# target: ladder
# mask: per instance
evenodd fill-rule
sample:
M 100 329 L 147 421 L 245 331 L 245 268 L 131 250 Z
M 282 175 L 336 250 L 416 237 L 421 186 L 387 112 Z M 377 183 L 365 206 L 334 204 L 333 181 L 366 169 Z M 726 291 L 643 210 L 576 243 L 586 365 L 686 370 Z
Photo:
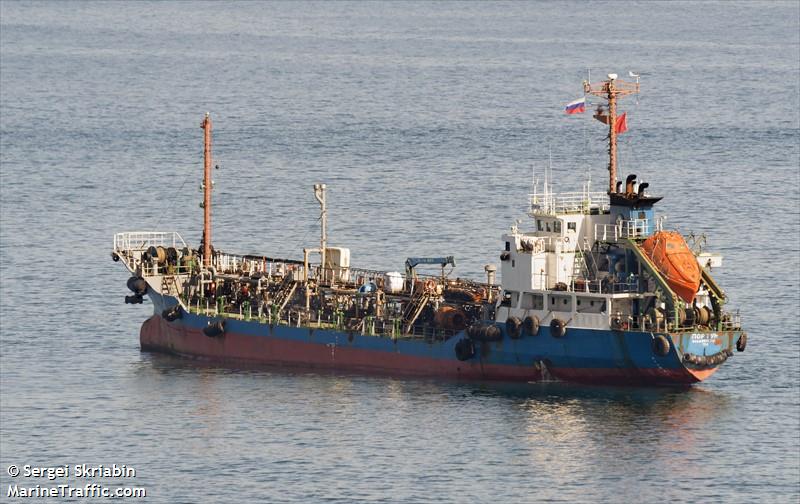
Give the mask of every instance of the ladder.
M 580 249 L 576 249 L 575 251 L 573 264 L 572 277 L 576 278 L 580 277 L 587 278 L 588 268 L 585 261 L 584 256 L 584 252 Z
M 648 271 L 655 281 L 662 294 L 661 298 L 665 301 L 668 309 L 674 316 L 674 320 L 678 321 L 678 315 L 677 311 L 679 307 L 678 299 L 676 294 L 672 290 L 656 266 L 644 252 L 639 245 L 634 239 L 628 238 L 627 241 L 631 249 L 634 253 L 642 266 Z
M 404 319 L 408 320 L 405 327 L 405 333 L 410 333 L 414 324 L 431 298 L 430 292 L 422 291 L 419 295 L 415 296 L 404 312 Z
M 299 283 L 293 280 L 288 275 L 280 286 L 278 293 L 274 296 L 273 306 L 278 306 L 277 313 L 278 315 L 282 311 L 291 299 Z

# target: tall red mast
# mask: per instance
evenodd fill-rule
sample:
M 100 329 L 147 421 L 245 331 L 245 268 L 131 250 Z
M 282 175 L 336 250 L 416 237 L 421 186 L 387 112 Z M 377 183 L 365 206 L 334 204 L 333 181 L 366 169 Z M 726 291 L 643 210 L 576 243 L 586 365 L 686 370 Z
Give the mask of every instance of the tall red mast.
M 203 264 L 206 268 L 211 265 L 211 192 L 212 188 L 211 171 L 212 160 L 211 147 L 211 143 L 212 123 L 208 111 L 200 127 L 204 129 L 204 183 L 203 181 L 204 195 L 203 205 L 204 213 L 203 248 Z
M 616 107 L 617 97 L 619 97 L 640 92 L 638 78 L 636 83 L 630 83 L 617 79 L 616 74 L 609 74 L 609 79 L 596 84 L 591 84 L 587 81 L 584 81 L 584 93 L 601 97 L 606 99 L 608 103 L 608 117 L 607 115 L 609 130 L 609 194 L 616 192 L 617 152 L 617 135 L 616 130 L 617 114 Z

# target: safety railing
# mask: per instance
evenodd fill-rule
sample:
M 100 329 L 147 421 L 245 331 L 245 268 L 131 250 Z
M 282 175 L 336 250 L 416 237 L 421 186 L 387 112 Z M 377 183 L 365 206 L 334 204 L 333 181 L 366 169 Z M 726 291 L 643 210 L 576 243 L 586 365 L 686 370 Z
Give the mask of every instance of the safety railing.
M 580 213 L 589 213 L 592 209 L 596 209 L 601 212 L 610 209 L 610 204 L 608 195 L 604 192 L 578 191 L 580 192 L 570 192 L 555 194 L 529 194 L 530 214 Z
M 654 232 L 661 230 L 661 219 L 656 219 L 655 224 L 655 230 L 651 226 L 651 222 L 647 219 L 634 219 L 621 221 L 615 224 L 595 224 L 594 229 L 594 241 L 613 242 L 627 239 L 636 238 L 642 238 L 648 236 Z
M 138 231 L 136 232 L 128 232 L 116 233 L 113 238 L 113 249 L 115 252 L 130 251 L 143 251 L 152 246 L 171 247 L 183 249 L 187 246 L 180 234 L 174 231 L 163 232 L 151 231 Z
M 570 290 L 575 292 L 598 293 L 607 293 L 611 294 L 624 293 L 639 292 L 640 284 L 638 278 L 628 279 L 621 281 L 615 281 L 606 279 L 598 280 L 591 280 L 580 277 L 573 277 L 570 283 Z
M 216 298 L 182 298 L 183 303 L 190 313 L 213 317 L 219 317 L 258 322 L 264 324 L 303 327 L 352 332 L 369 336 L 393 338 L 425 338 L 431 340 L 445 340 L 455 335 L 457 331 L 436 327 L 432 325 L 417 325 L 412 327 L 410 331 L 404 333 L 402 317 L 379 318 L 373 315 L 356 318 L 348 318 L 343 311 L 332 311 L 287 309 L 281 310 L 275 304 L 246 301 L 239 303 L 230 302 L 224 295 Z
M 741 325 L 741 318 L 740 314 L 737 309 L 736 313 L 725 312 L 721 318 L 720 325 L 720 330 L 740 330 L 742 326 Z

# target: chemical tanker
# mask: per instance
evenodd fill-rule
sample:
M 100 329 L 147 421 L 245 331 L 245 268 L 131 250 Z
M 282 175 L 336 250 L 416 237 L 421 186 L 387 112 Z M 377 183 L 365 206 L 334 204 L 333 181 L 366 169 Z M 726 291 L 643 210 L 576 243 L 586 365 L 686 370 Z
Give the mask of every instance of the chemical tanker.
M 580 192 L 554 195 L 548 185 L 531 195 L 528 230 L 515 225 L 501 238 L 499 285 L 494 265 L 486 265 L 486 281 L 453 280 L 447 273 L 455 264 L 453 257 L 409 258 L 402 274 L 351 267 L 349 248 L 327 246 L 325 184 L 314 185 L 314 194 L 321 207 L 321 238 L 318 246 L 304 249 L 302 260 L 226 253 L 211 246 L 211 120 L 207 113 L 201 125 L 204 130 L 204 231 L 200 246 L 193 250 L 177 232 L 125 232 L 114 235 L 112 257 L 130 270 L 128 303 L 139 304 L 148 295 L 155 311 L 140 328 L 141 350 L 223 362 L 286 365 L 408 376 L 437 376 L 471 380 L 534 381 L 552 379 L 598 384 L 649 385 L 686 385 L 707 379 L 737 351 L 745 351 L 747 339 L 737 315 L 723 309 L 728 298 L 709 273 L 722 259 L 689 245 L 681 234 L 664 229 L 664 221 L 653 208 L 661 198 L 648 193 L 648 185 L 630 174 L 623 184 L 617 181 L 617 136 L 625 127 L 625 117 L 616 115 L 617 99 L 639 91 L 639 82 L 626 82 L 613 75 L 596 85 L 584 81 L 584 94 L 600 97 L 604 102 L 596 117 L 609 127 L 608 192 L 590 192 L 588 182 Z M 440 275 L 421 275 L 416 269 L 421 265 L 441 266 Z

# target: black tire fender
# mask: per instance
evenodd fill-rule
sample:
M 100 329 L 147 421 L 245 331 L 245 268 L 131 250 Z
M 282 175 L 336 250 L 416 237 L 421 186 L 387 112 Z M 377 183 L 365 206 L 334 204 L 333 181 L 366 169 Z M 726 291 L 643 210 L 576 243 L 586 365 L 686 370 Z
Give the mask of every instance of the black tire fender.
M 540 326 L 540 321 L 537 315 L 530 315 L 525 318 L 523 322 L 523 328 L 529 335 L 533 336 L 537 336 Z
M 203 327 L 203 332 L 206 336 L 215 338 L 224 336 L 225 330 L 225 320 L 219 320 L 211 323 L 211 320 L 208 325 L 204 329 Z
M 654 353 L 659 356 L 664 356 L 668 355 L 670 351 L 671 345 L 668 339 L 663 335 L 656 335 L 653 340 L 652 345 L 652 349 Z
M 566 322 L 562 320 L 557 318 L 553 318 L 550 323 L 550 329 L 552 337 L 561 338 L 566 335 Z
M 746 348 L 747 344 L 747 334 L 743 332 L 736 342 L 736 350 L 739 352 L 744 352 Z
M 518 317 L 512 316 L 507 319 L 505 323 L 506 327 L 506 331 L 511 339 L 518 339 L 521 337 L 522 321 Z
M 462 362 L 471 359 L 475 354 L 475 348 L 474 344 L 472 340 L 468 338 L 462 338 L 456 343 L 455 348 L 455 354 L 457 359 Z

